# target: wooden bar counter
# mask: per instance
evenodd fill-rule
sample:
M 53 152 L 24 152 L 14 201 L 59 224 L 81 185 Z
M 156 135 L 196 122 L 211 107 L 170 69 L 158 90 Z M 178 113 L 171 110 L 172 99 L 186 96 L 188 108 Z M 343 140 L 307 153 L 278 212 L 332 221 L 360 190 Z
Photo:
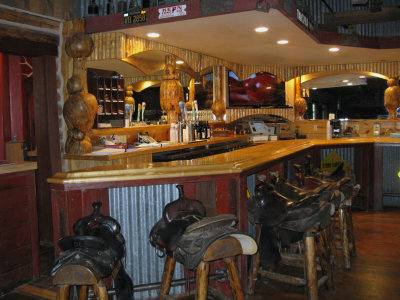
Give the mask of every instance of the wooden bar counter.
M 48 180 L 52 190 L 54 241 L 65 235 L 72 235 L 72 225 L 78 218 L 91 213 L 91 202 L 103 201 L 104 212 L 116 217 L 125 212 L 130 210 L 130 218 L 140 217 L 148 211 L 153 212 L 146 214 L 146 219 L 145 232 L 150 230 L 160 214 L 164 204 L 176 199 L 168 195 L 177 183 L 184 184 L 186 197 L 200 199 L 205 205 L 209 216 L 225 213 L 232 213 L 238 217 L 240 230 L 249 231 L 247 220 L 247 190 L 252 190 L 256 182 L 255 174 L 268 174 L 269 170 L 278 171 L 282 176 L 287 177 L 294 163 L 303 162 L 306 155 L 312 155 L 317 161 L 320 157 L 321 149 L 332 148 L 354 148 L 354 162 L 357 179 L 364 191 L 363 207 L 367 209 L 382 209 L 382 171 L 383 147 L 391 147 L 400 153 L 400 142 L 398 138 L 374 138 L 306 139 L 274 141 L 202 158 L 167 162 L 143 162 L 127 163 L 116 165 L 100 166 L 56 174 Z M 242 257 L 238 263 L 242 278 L 246 278 L 246 260 Z M 135 246 L 143 249 L 141 253 L 154 252 L 147 241 Z M 152 263 L 150 258 L 144 257 L 140 266 L 133 266 L 142 270 Z M 138 208 L 135 203 L 144 203 L 145 208 Z M 133 227 L 128 221 L 124 226 Z M 137 207 L 131 212 L 129 206 Z M 141 274 L 130 274 L 135 277 Z M 163 202 L 159 199 L 167 197 Z

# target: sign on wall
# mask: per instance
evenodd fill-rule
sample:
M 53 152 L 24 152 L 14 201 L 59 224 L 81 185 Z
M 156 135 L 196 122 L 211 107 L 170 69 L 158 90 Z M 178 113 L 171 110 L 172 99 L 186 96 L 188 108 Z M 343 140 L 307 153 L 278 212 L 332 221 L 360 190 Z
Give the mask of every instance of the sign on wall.
M 125 25 L 132 25 L 144 23 L 147 21 L 147 14 L 145 10 L 142 10 L 142 11 L 131 14 L 126 13 L 124 14 L 123 23 Z
M 175 17 L 182 16 L 186 15 L 186 4 L 181 5 L 172 6 L 161 8 L 158 9 L 159 15 L 158 19 L 170 18 Z

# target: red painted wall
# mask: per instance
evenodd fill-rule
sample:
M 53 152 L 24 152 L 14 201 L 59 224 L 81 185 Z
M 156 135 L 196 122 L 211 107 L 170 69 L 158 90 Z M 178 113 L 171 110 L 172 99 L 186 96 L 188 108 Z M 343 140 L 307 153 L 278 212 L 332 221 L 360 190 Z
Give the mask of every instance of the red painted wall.
M 11 126 L 9 110 L 10 110 L 9 105 L 10 104 L 9 97 L 9 84 L 8 75 L 9 71 L 8 64 L 8 55 L 4 54 L 0 52 L 0 159 L 5 160 L 5 142 L 11 139 L 11 130 L 10 126 Z
M 22 56 L 4 54 L 0 52 L 0 160 L 4 160 L 6 156 L 5 151 L 5 144 L 15 136 L 18 141 L 25 141 L 33 134 L 29 134 L 31 127 L 28 120 L 32 117 L 30 111 L 33 112 L 33 105 L 28 104 L 33 101 L 32 93 L 26 90 L 32 89 L 31 85 L 24 84 L 25 76 L 23 72 L 27 73 L 24 65 L 21 65 L 21 62 L 25 61 Z
M 9 55 L 9 83 L 10 105 L 11 129 L 11 137 L 15 136 L 18 141 L 26 140 L 26 126 L 25 122 L 26 118 L 26 108 L 23 97 L 23 86 L 22 84 L 23 80 L 21 72 L 21 57 L 16 55 Z

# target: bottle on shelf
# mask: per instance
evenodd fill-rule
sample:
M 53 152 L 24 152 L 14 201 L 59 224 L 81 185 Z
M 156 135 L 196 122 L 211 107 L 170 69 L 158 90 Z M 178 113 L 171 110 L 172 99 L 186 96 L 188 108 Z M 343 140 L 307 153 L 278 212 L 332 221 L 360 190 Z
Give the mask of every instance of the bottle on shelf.
M 108 0 L 106 8 L 107 15 L 112 14 L 114 14 L 115 13 L 114 2 L 113 0 Z
M 131 0 L 129 4 L 129 5 L 128 13 L 130 14 L 134 14 L 136 12 L 140 11 L 141 9 L 138 4 L 137 0 Z
M 95 0 L 90 0 L 90 4 L 89 2 L 87 13 L 89 18 L 90 17 L 99 16 L 99 7 L 96 3 Z
M 119 0 L 117 6 L 117 12 L 119 13 L 123 12 L 121 13 L 126 13 L 127 11 L 127 4 L 126 0 Z

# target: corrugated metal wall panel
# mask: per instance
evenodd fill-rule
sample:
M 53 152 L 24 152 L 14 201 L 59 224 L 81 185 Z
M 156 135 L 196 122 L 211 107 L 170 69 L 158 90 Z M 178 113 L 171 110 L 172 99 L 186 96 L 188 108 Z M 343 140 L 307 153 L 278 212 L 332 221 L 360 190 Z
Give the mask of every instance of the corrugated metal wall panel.
M 328 149 L 321 149 L 321 161 L 327 157 L 332 151 L 335 151 L 339 156 L 343 158 L 343 160 L 347 162 L 351 167 L 354 171 L 354 148 L 330 148 Z
M 256 178 L 256 176 L 254 173 L 253 175 L 247 176 L 247 187 L 249 190 L 251 196 L 255 195 L 254 194 Z M 254 238 L 255 236 L 255 229 L 254 225 L 249 222 L 248 223 L 248 230 L 249 234 L 251 234 Z
M 152 227 L 162 216 L 162 210 L 166 204 L 178 198 L 178 191 L 175 184 L 168 184 L 166 185 L 145 186 L 118 188 L 109 189 L 110 215 L 114 218 L 121 224 L 122 232 L 126 240 L 126 252 L 125 266 L 128 273 L 132 279 L 135 285 L 150 283 L 160 282 L 164 266 L 165 258 L 159 258 L 156 254 L 155 249 L 149 244 L 149 233 Z M 138 292 L 134 294 L 135 299 L 157 298 L 158 290 Z M 179 279 L 184 278 L 183 267 L 177 263 L 175 270 L 174 278 Z M 171 290 L 171 294 L 183 292 L 183 287 L 176 287 Z
M 400 179 L 398 175 L 400 168 L 400 148 L 393 146 L 383 146 L 383 174 L 382 178 L 383 182 L 383 207 L 400 207 Z M 391 194 L 393 195 L 386 195 Z

